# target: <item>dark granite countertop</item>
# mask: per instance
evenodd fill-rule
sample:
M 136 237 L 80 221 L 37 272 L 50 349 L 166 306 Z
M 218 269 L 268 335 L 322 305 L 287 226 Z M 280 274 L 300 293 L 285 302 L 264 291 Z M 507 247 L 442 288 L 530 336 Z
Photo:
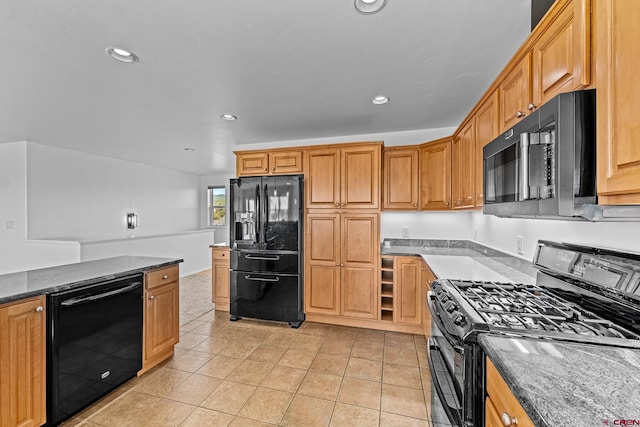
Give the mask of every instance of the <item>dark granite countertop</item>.
M 531 262 L 484 246 L 471 241 L 460 240 L 385 239 L 381 247 L 381 255 L 413 255 L 422 256 L 438 279 L 481 280 L 535 284 L 536 271 Z
M 535 424 L 540 427 L 622 425 L 621 420 L 632 420 L 640 424 L 640 349 L 635 349 L 589 344 L 573 343 L 531 338 L 520 338 L 480 334 L 479 341 L 487 354 Z
M 67 290 L 99 282 L 142 272 L 182 262 L 184 260 L 180 259 L 134 256 L 121 256 L 110 258 L 64 265 L 15 273 L 0 275 L 0 304 L 40 295 Z

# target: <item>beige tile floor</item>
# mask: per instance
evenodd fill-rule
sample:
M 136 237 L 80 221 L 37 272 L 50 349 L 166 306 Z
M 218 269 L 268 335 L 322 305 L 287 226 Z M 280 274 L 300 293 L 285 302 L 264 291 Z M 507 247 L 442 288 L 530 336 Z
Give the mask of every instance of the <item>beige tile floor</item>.
M 238 322 L 229 322 L 227 312 L 210 311 L 181 326 L 181 337 L 173 357 L 143 376 L 132 380 L 65 423 L 66 426 L 297 426 L 431 426 L 429 419 L 430 383 L 424 336 L 420 336 L 305 322 L 297 331 L 285 324 L 244 319 Z

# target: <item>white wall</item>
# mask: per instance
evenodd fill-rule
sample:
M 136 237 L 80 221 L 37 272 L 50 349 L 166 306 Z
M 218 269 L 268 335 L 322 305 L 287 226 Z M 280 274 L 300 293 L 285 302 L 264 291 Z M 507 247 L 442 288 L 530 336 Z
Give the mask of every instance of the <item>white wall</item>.
M 160 236 L 146 237 L 103 242 L 85 243 L 81 244 L 81 260 L 86 261 L 122 255 L 132 255 L 168 258 L 181 258 L 185 261 L 180 265 L 180 277 L 211 268 L 211 251 L 209 247 L 213 242 L 214 230 L 202 231 Z
M 542 239 L 604 247 L 640 252 L 640 222 L 598 222 L 549 220 L 501 218 L 490 215 L 484 215 L 480 212 L 473 212 L 471 216 L 471 236 L 477 231 L 477 242 L 516 255 L 516 236 L 524 236 L 524 259 L 532 260 L 537 240 Z
M 28 236 L 35 239 L 54 238 L 85 240 L 89 238 L 110 238 L 127 236 L 132 232 L 126 228 L 126 212 L 135 212 L 138 216 L 140 226 L 132 234 L 151 234 L 200 229 L 200 179 L 197 175 L 89 154 L 32 143 L 27 144 L 27 174 Z
M 27 229 L 26 201 L 27 175 L 26 171 L 27 159 L 27 142 L 16 142 L 0 144 L 0 274 L 10 273 L 20 271 L 76 262 L 80 260 L 80 248 L 78 244 L 52 241 L 46 242 L 26 241 Z
M 369 141 L 384 141 L 385 146 L 413 145 L 431 141 L 442 137 L 451 136 L 457 127 L 449 127 L 443 128 L 426 129 L 369 134 L 328 137 L 322 138 L 279 141 L 255 144 L 242 144 L 234 146 L 234 150 L 258 150 L 270 148 L 277 148 L 297 146 L 304 146 Z
M 433 239 L 469 240 L 471 235 L 471 221 L 469 212 L 387 212 L 381 213 L 381 239 L 390 238 Z M 403 227 L 408 227 L 408 237 L 403 235 Z

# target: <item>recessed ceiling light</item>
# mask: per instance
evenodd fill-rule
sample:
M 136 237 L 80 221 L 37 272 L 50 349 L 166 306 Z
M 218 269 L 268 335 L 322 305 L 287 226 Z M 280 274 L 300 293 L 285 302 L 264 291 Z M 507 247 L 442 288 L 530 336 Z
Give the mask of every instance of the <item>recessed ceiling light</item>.
M 233 121 L 237 119 L 237 116 L 230 114 L 224 114 L 220 116 L 223 120 L 232 121 Z
M 388 97 L 381 95 L 379 96 L 377 96 L 372 99 L 372 103 L 376 105 L 380 105 L 388 103 L 390 99 Z
M 119 48 L 115 48 L 111 47 L 106 49 L 107 54 L 113 58 L 119 61 L 127 63 L 136 63 L 140 61 L 139 57 L 133 53 Z
M 354 0 L 354 6 L 356 10 L 360 13 L 365 14 L 372 14 L 377 12 L 381 10 L 386 4 L 388 0 Z
M 184 147 L 184 151 L 189 152 L 194 152 L 196 151 L 195 148 L 190 147 L 186 147 L 185 149 Z

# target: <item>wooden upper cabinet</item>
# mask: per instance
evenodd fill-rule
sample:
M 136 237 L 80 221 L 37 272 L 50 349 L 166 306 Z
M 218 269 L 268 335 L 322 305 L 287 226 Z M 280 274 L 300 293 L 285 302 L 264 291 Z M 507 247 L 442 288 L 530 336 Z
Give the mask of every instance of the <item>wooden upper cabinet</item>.
M 45 375 L 46 367 L 46 310 L 45 297 L 42 296 L 10 303 L 0 306 L 0 426 L 4 427 L 23 426 L 39 426 L 45 423 L 46 419 Z
M 524 55 L 509 72 L 501 82 L 498 89 L 499 93 L 500 113 L 500 132 L 504 131 L 508 129 L 523 118 L 528 113 L 531 96 L 531 51 L 524 53 Z
M 306 208 L 357 209 L 380 209 L 380 196 L 381 144 L 355 144 L 333 148 L 313 149 L 306 151 Z
M 306 166 L 305 177 L 305 196 L 307 208 L 331 208 L 335 209 L 340 207 L 340 149 L 336 148 L 318 149 L 308 150 L 305 154 L 305 162 Z
M 268 156 L 267 152 L 251 152 L 247 153 L 236 153 L 236 170 L 237 176 L 266 175 L 269 171 Z
M 380 205 L 380 185 L 381 155 L 381 145 L 368 145 L 342 148 L 341 208 L 350 209 L 354 208 L 379 209 Z
M 640 144 L 638 140 L 640 133 L 640 86 L 637 82 L 640 65 L 640 21 L 640 3 L 636 0 L 597 0 L 593 2 L 595 74 L 597 91 L 596 98 L 597 152 L 597 187 L 599 204 L 640 204 Z
M 538 107 L 559 93 L 566 92 L 585 87 L 591 83 L 590 56 L 591 49 L 590 38 L 590 6 L 591 0 L 559 0 L 555 6 L 550 18 L 544 24 L 540 38 L 533 45 L 533 83 L 532 102 L 534 107 Z
M 252 151 L 246 152 L 236 152 L 236 172 L 237 176 L 250 176 L 267 175 L 290 174 L 303 173 L 303 159 L 302 150 L 292 150 L 290 151 L 276 150 L 264 151 L 256 152 Z
M 464 125 L 453 139 L 452 152 L 452 191 L 453 209 L 463 209 L 475 207 L 475 194 L 474 175 L 475 159 L 474 155 L 475 149 L 475 121 L 473 115 L 470 120 Z
M 419 149 L 416 145 L 412 147 L 397 147 L 385 148 L 383 151 L 383 210 L 392 210 L 396 209 L 405 210 L 417 210 L 419 207 Z
M 269 153 L 269 164 L 270 174 L 298 174 L 303 172 L 303 166 L 302 164 L 303 160 L 302 151 L 278 151 Z
M 451 208 L 451 150 L 452 138 L 449 137 L 424 144 L 420 147 L 420 208 L 423 210 L 446 210 Z
M 475 206 L 482 206 L 484 197 L 483 190 L 483 147 L 500 134 L 499 121 L 499 110 L 498 91 L 494 91 L 480 106 L 477 111 L 475 116 L 476 120 L 476 129 L 474 161 L 475 189 Z

